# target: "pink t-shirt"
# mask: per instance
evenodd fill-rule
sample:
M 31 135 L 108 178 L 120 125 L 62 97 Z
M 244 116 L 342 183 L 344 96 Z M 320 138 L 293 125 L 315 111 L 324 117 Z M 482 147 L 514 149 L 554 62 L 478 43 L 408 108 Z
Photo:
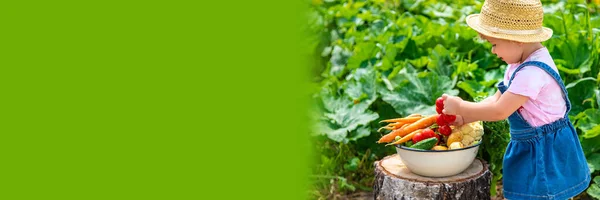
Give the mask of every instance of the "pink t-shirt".
M 534 66 L 526 66 L 517 72 L 513 80 L 508 89 L 509 92 L 529 97 L 529 100 L 518 110 L 521 115 L 531 126 L 536 127 L 551 123 L 563 117 L 566 111 L 566 103 L 563 97 L 562 89 L 550 74 L 538 67 Z M 551 56 L 546 48 L 541 48 L 532 53 L 525 61 L 538 61 L 543 62 L 551 67 L 555 72 L 559 72 Z M 508 85 L 511 76 L 516 69 L 521 63 L 509 64 L 505 72 L 504 81 L 505 85 Z

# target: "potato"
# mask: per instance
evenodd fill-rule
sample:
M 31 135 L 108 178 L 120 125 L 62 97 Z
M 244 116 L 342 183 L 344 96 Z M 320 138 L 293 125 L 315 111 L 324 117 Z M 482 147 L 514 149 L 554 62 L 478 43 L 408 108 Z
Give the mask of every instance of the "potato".
M 451 144 L 455 142 L 461 142 L 463 138 L 463 134 L 460 132 L 454 132 L 449 136 L 448 137 L 447 142 L 447 146 L 450 147 L 450 143 Z
M 439 146 L 435 146 L 431 149 L 434 150 L 439 151 L 443 151 L 448 150 L 448 148 L 443 146 L 441 146 L 437 145 Z
M 454 142 L 449 145 L 449 149 L 457 149 L 464 148 L 464 145 L 460 142 L 456 141 L 458 142 Z

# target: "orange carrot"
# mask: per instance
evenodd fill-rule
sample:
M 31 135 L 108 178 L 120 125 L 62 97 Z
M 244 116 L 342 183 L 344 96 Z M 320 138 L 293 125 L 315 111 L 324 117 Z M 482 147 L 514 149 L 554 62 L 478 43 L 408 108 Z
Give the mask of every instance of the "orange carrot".
M 420 117 L 404 117 L 406 118 L 401 118 L 389 119 L 380 121 L 380 123 L 383 122 L 406 122 L 406 123 L 418 121 L 418 120 L 422 118 Z
M 423 129 L 419 129 L 417 130 L 412 132 L 403 137 L 399 140 L 395 142 L 388 144 L 390 145 L 394 145 L 401 144 L 408 141 L 412 139 L 414 135 L 416 135 L 418 133 L 422 132 Z
M 395 137 L 396 136 L 400 136 L 402 137 L 416 130 L 426 128 L 430 126 L 436 122 L 436 117 L 437 119 L 438 114 L 430 116 L 421 119 L 411 124 L 406 125 L 399 129 L 397 129 L 386 135 L 381 138 L 378 142 L 378 143 L 382 143 L 384 142 L 388 143 L 392 141 Z
M 387 130 L 393 130 L 394 128 L 395 127 L 391 127 L 385 126 L 386 127 L 382 127 L 377 130 L 377 132 L 382 132 L 380 131 L 384 129 Z
M 406 117 L 422 117 L 422 115 L 420 114 L 412 114 L 410 115 Z
M 393 130 L 398 129 L 408 124 L 409 124 L 411 123 L 401 122 L 397 122 L 399 123 L 394 123 L 393 127 L 392 125 Z
M 404 129 L 404 128 L 409 126 L 409 124 L 405 124 L 400 128 L 393 131 L 381 137 L 381 138 L 378 142 L 378 143 L 389 142 L 394 140 L 394 139 L 397 135 L 398 131 Z
M 405 125 L 409 124 L 410 123 L 398 122 L 396 123 L 392 123 L 378 129 L 378 133 L 379 132 L 383 129 L 388 130 L 395 130 L 400 128 Z
M 397 122 L 395 123 L 391 123 L 385 126 L 392 127 L 401 126 L 405 123 L 401 122 Z

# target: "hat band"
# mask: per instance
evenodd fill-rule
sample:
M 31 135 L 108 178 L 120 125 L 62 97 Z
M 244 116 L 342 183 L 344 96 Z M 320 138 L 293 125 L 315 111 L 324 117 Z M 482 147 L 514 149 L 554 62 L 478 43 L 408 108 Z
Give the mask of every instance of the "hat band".
M 488 26 L 482 23 L 480 23 L 480 26 L 485 29 L 491 32 L 504 34 L 519 35 L 529 35 L 538 34 L 544 31 L 543 30 L 542 28 L 541 28 L 533 30 L 519 30 L 501 29 L 502 28 Z

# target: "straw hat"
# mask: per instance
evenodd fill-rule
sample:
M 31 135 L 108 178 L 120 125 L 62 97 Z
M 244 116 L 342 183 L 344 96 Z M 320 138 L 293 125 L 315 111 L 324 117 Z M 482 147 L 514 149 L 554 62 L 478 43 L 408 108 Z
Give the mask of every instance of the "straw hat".
M 521 42 L 527 43 L 532 42 L 540 42 L 548 40 L 552 36 L 553 30 L 542 26 L 543 18 L 543 8 L 540 0 L 485 0 L 480 14 L 475 14 L 469 15 L 466 19 L 467 24 L 472 28 L 484 35 L 497 38 Z

